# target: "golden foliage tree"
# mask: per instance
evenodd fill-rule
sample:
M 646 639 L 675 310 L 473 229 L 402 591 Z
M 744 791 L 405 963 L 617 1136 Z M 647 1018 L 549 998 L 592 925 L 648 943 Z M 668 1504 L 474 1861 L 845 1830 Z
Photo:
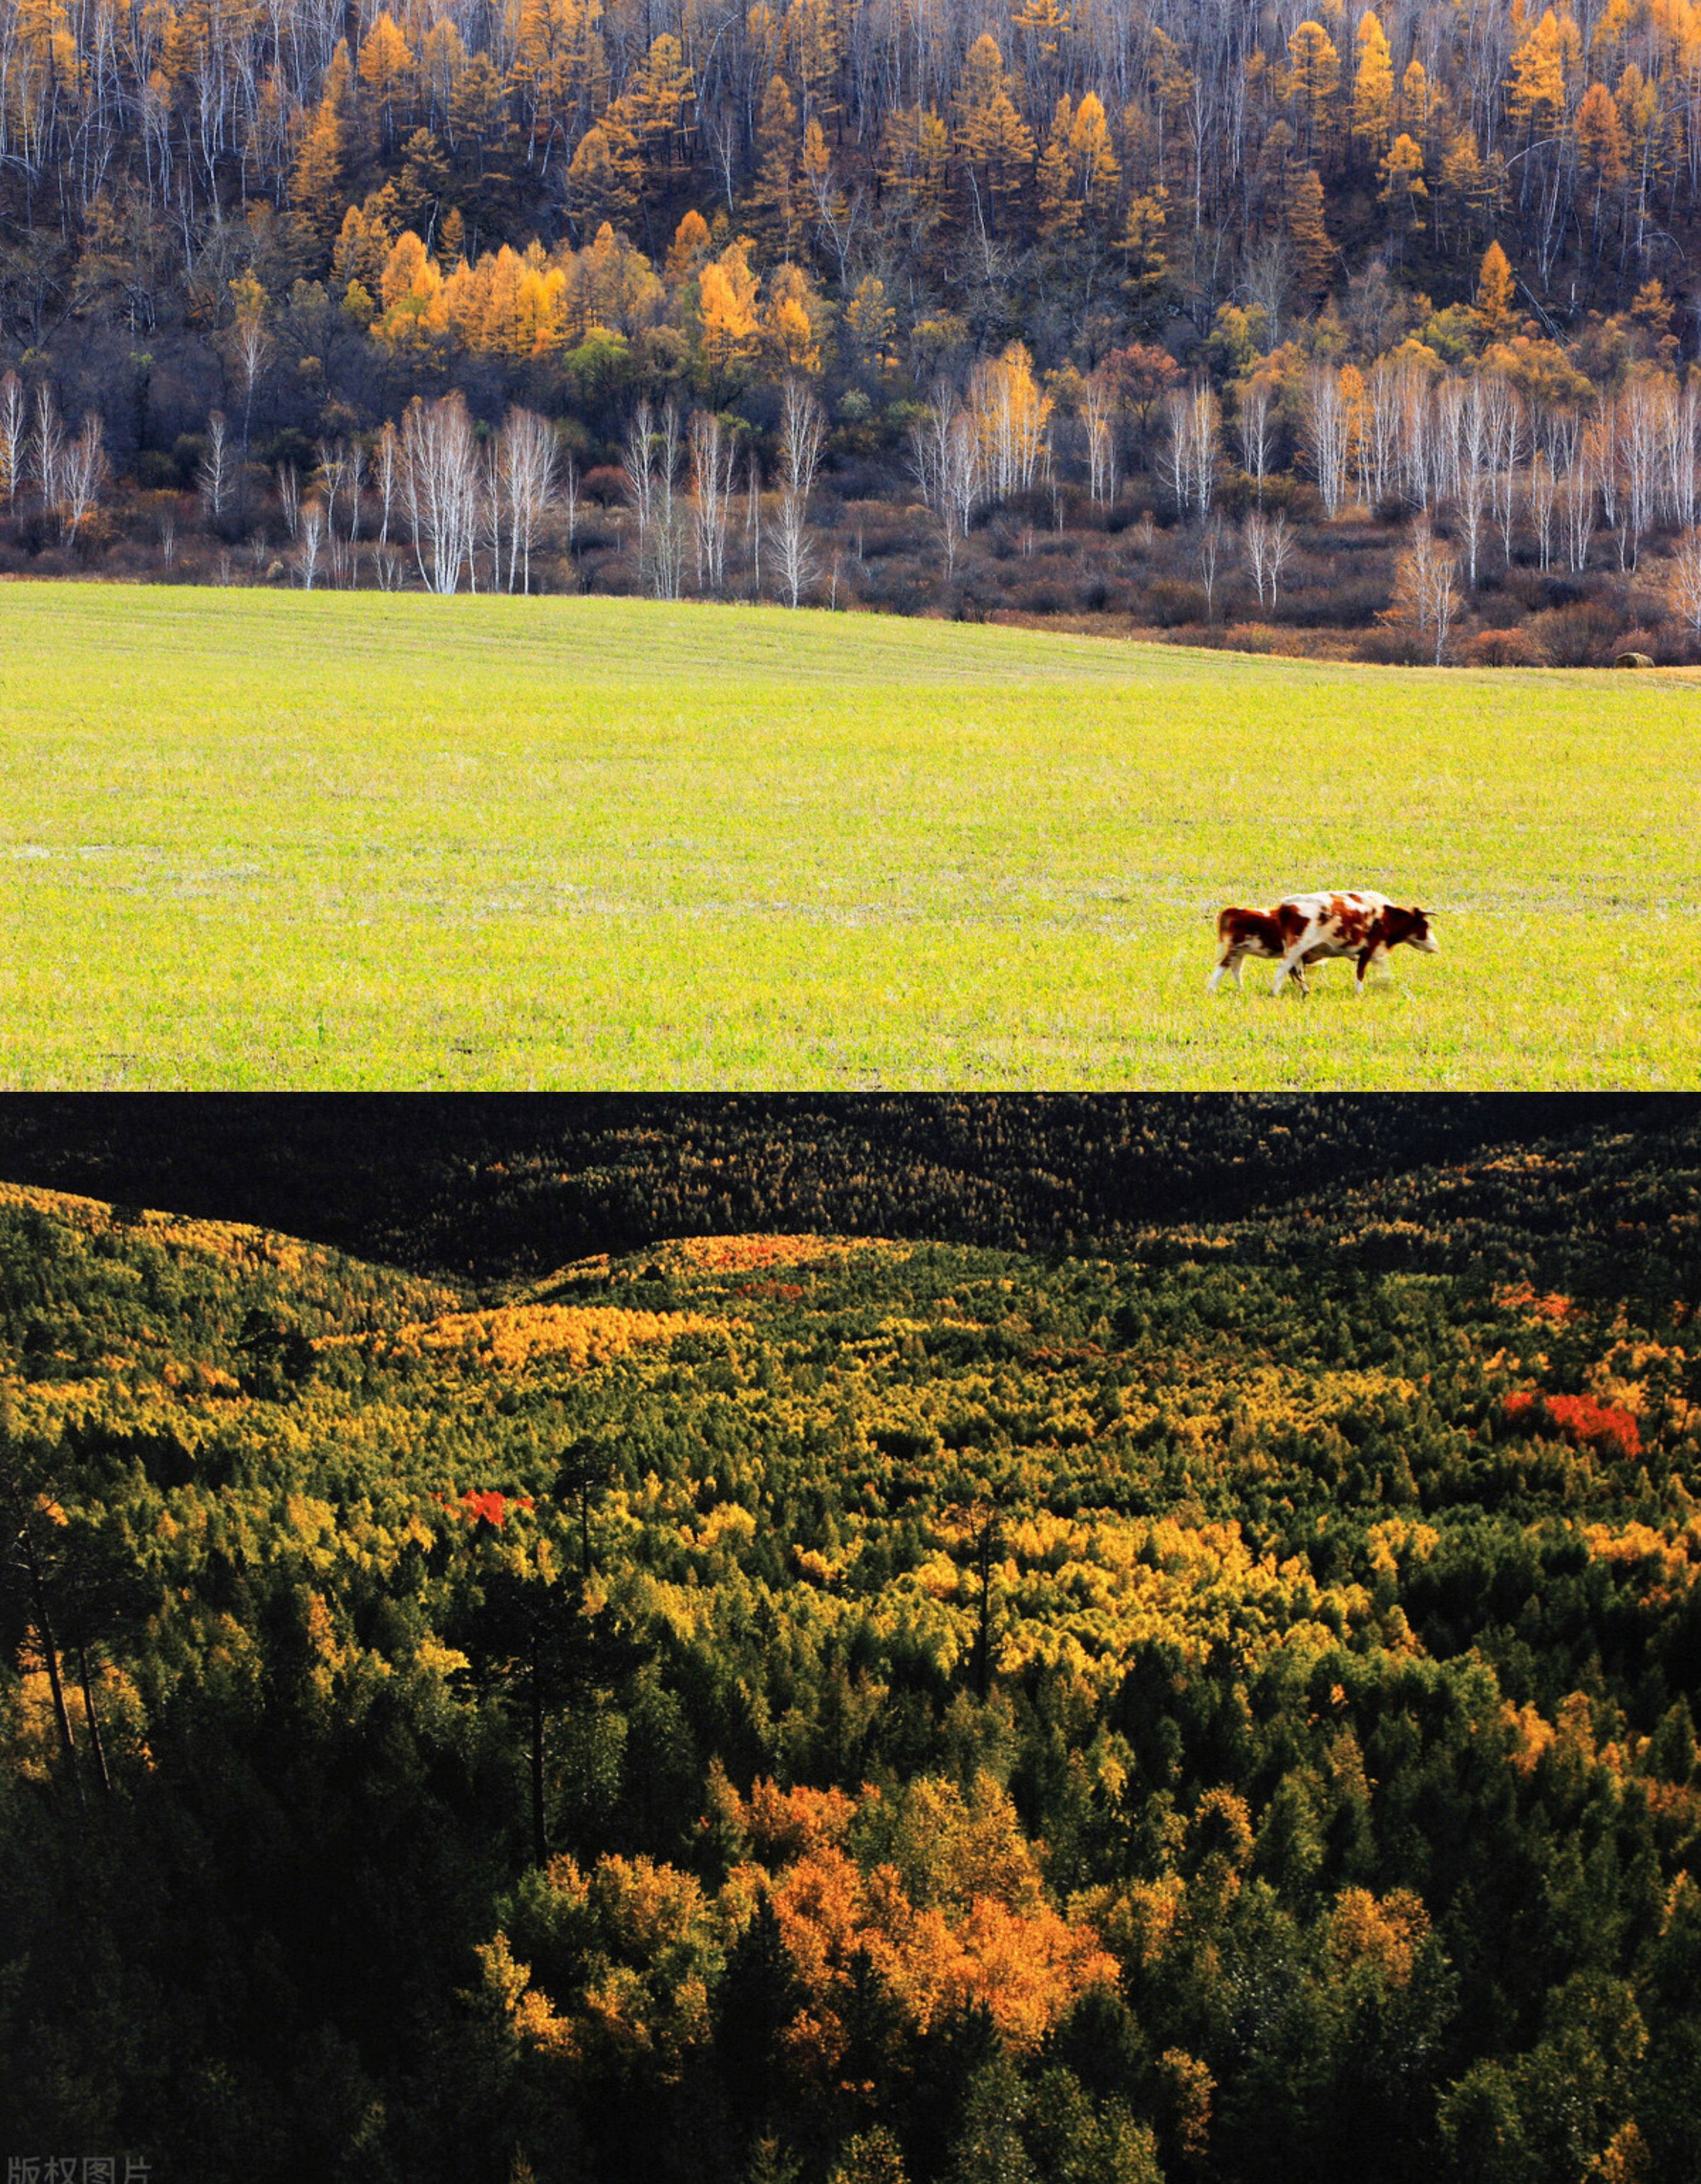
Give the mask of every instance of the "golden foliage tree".
M 1488 339 L 1498 338 L 1510 329 L 1514 316 L 1514 282 L 1511 265 L 1498 240 L 1491 242 L 1481 259 L 1474 303 L 1476 315 Z
M 1355 142 L 1364 144 L 1373 158 L 1380 159 L 1387 147 L 1393 118 L 1394 89 L 1391 49 L 1385 31 L 1374 10 L 1367 9 L 1359 21 L 1355 41 L 1357 58 L 1353 89 L 1352 134 Z
M 1001 52 L 990 33 L 983 33 L 967 54 L 956 107 L 955 141 L 968 188 L 984 192 L 984 214 L 990 231 L 996 232 L 1002 214 L 1021 192 L 1032 170 L 1035 149 L 1034 137 L 1015 104 Z
M 713 389 L 723 392 L 756 354 L 760 335 L 756 309 L 759 280 L 748 264 L 747 243 L 741 240 L 729 244 L 717 258 L 703 265 L 699 280 L 701 352 Z

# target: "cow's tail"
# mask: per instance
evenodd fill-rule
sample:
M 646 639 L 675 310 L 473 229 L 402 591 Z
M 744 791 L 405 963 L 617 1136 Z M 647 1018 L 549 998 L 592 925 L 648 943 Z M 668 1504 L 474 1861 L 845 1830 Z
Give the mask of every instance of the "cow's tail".
M 1241 914 L 1236 908 L 1231 906 L 1224 908 L 1219 912 L 1216 922 L 1216 933 L 1219 944 L 1228 939 L 1235 920 Z

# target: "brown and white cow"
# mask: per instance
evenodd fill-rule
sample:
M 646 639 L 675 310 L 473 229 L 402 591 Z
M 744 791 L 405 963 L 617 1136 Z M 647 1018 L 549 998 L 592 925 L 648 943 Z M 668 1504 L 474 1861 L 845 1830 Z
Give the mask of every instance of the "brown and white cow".
M 1424 953 L 1437 951 L 1427 913 L 1416 906 L 1398 907 L 1375 890 L 1319 892 L 1287 896 L 1270 910 L 1227 907 L 1218 916 L 1219 956 L 1207 989 L 1213 992 L 1230 972 L 1239 985 L 1241 961 L 1246 956 L 1279 961 L 1271 990 L 1278 994 L 1291 976 L 1302 994 L 1307 990 L 1303 971 L 1308 964 L 1330 958 L 1352 956 L 1357 961 L 1354 993 L 1362 992 L 1367 972 L 1373 963 L 1386 963 L 1391 947 L 1405 942 Z

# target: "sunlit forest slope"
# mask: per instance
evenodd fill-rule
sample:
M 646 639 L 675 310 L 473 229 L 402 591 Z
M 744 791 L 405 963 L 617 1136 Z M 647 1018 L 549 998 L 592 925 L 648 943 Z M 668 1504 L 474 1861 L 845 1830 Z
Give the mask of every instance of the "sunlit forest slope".
M 1676 1115 L 1328 1186 L 1261 1216 L 1131 1227 L 1114 1258 L 830 1234 L 696 1235 L 482 1291 L 375 1268 L 275 1234 L 10 1185 L 0 1190 L 1 1480 L 8 1548 L 0 1600 L 0 2102 L 9 2149 L 130 2148 L 170 2178 L 712 2179 L 712 2184 L 1255 2184 L 1255 2180 L 1657 2180 L 1701 2174 L 1701 1797 L 1693 1711 L 1701 1667 L 1700 1123 Z

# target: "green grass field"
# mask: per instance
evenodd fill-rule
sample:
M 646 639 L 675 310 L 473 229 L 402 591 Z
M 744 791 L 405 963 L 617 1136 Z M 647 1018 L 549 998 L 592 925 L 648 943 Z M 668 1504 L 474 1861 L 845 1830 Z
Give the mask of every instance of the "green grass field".
M 1670 675 L 1393 671 L 862 616 L 586 600 L 514 601 L 11 583 L 0 589 L 1 1082 L 8 1087 L 1657 1087 L 1701 1083 L 1701 682 Z M 1216 907 L 1318 885 L 1366 885 L 1439 909 L 1440 955 L 1395 954 L 1395 983 L 1355 1002 L 1345 965 L 1321 968 L 1310 1001 L 1269 998 L 1268 967 L 1248 966 L 1246 991 L 1206 996 Z

